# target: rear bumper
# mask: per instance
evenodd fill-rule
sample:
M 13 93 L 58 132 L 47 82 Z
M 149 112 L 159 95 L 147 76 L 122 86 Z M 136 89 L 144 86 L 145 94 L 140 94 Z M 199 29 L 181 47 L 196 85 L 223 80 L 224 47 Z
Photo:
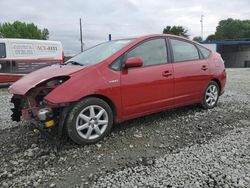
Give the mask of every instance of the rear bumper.
M 220 80 L 221 88 L 220 95 L 222 95 L 225 91 L 226 82 L 227 76 L 225 68 L 219 79 Z

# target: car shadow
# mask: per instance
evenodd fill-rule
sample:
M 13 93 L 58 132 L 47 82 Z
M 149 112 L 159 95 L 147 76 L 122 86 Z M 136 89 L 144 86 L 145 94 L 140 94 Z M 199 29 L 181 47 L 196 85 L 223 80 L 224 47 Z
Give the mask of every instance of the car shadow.
M 201 105 L 195 104 L 195 105 L 191 105 L 168 110 L 141 117 L 134 119 L 125 121 L 121 123 L 114 124 L 111 130 L 111 135 L 119 135 L 125 131 L 130 130 L 128 129 L 136 128 L 140 129 L 146 126 L 153 129 L 152 124 L 152 123 L 160 121 L 163 122 L 176 120 L 181 117 L 188 115 L 192 115 L 198 112 L 206 111 L 204 109 L 199 106 Z M 58 138 L 54 137 L 52 140 L 47 138 L 47 143 L 52 147 L 53 147 L 56 152 L 58 151 L 70 149 L 80 147 L 85 147 L 89 145 L 81 146 L 80 146 L 76 144 L 69 138 L 64 134 L 62 137 Z M 109 142 L 113 138 L 110 135 L 100 142 L 101 143 Z
M 161 120 L 167 120 L 176 119 L 182 116 L 192 112 L 193 113 L 204 111 L 204 109 L 199 106 L 201 105 L 196 104 L 195 105 L 191 105 L 183 107 L 176 108 L 148 115 L 134 119 L 125 121 L 120 123 L 114 124 L 113 129 L 112 127 L 112 132 L 115 133 L 129 129 L 136 126 L 139 127 L 143 127 L 145 123 L 146 124 L 154 121 Z

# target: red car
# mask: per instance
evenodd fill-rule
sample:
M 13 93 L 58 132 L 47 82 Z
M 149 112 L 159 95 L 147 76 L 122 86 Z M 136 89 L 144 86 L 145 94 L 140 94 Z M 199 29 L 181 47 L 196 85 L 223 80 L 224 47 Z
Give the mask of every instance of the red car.
M 9 88 L 9 92 L 13 94 L 12 101 L 14 104 L 12 119 L 16 121 L 22 119 L 33 122 L 42 130 L 52 127 L 56 128 L 61 133 L 63 127 L 71 139 L 78 144 L 87 144 L 96 143 L 108 134 L 113 124 L 119 122 L 138 117 L 143 116 L 168 109 L 196 103 L 200 103 L 204 108 L 209 109 L 215 107 L 219 97 L 224 91 L 226 79 L 226 74 L 223 60 L 219 54 L 211 51 L 200 44 L 178 36 L 170 35 L 162 35 L 150 35 L 137 38 L 117 40 L 106 42 L 93 47 L 74 57 L 63 64 L 59 65 L 54 65 L 32 72 L 16 82 Z

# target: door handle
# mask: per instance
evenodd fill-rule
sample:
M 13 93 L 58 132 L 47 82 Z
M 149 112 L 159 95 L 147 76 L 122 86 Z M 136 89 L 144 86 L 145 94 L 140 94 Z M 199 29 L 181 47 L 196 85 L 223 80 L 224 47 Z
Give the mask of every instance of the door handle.
M 201 69 L 204 71 L 205 71 L 209 68 L 205 65 L 203 65 Z
M 167 77 L 171 76 L 173 74 L 169 71 L 164 71 L 162 74 L 162 76 Z

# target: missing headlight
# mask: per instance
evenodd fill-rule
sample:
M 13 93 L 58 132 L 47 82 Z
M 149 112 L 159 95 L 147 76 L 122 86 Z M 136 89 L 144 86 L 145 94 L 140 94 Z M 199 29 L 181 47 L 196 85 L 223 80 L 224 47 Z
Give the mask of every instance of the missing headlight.
M 52 80 L 46 83 L 46 86 L 54 86 L 62 84 L 64 81 L 65 80 L 60 79 L 58 80 Z
M 45 104 L 44 97 L 47 95 L 55 88 L 70 78 L 69 76 L 62 76 L 58 77 L 55 77 L 42 83 L 37 86 L 35 90 L 38 91 L 35 96 L 36 101 L 39 105 L 43 105 Z
M 67 76 L 63 76 L 65 77 L 57 77 L 53 78 L 46 82 L 45 81 L 46 85 L 47 86 L 51 87 L 52 86 L 56 86 L 61 84 L 70 78 Z

